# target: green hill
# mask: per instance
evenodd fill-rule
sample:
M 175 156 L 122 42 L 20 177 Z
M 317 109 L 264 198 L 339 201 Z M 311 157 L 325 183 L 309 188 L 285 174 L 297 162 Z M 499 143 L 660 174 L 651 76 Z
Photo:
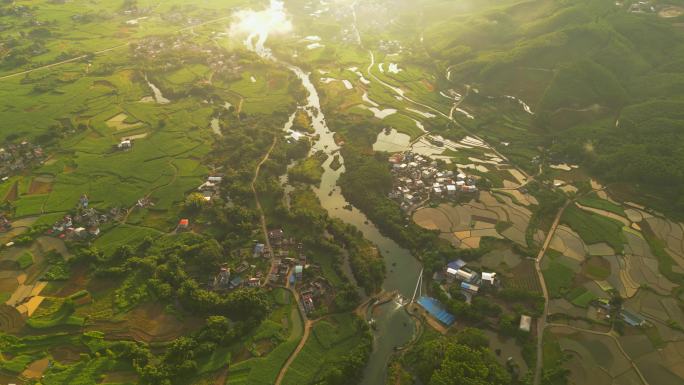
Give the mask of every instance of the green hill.
M 554 143 L 551 156 L 556 160 L 584 164 L 598 177 L 609 183 L 619 183 L 629 199 L 636 199 L 635 195 L 647 196 L 647 204 L 684 218 L 684 115 L 684 39 L 683 16 L 665 18 L 658 13 L 666 4 L 653 1 L 655 11 L 630 12 L 631 1 L 618 6 L 615 2 L 590 0 L 562 1 L 543 0 L 539 1 L 513 1 L 478 7 L 427 27 L 424 37 L 431 56 L 450 71 L 452 85 L 472 84 L 484 94 L 494 96 L 513 95 L 525 101 L 535 112 L 534 121 L 535 133 Z M 681 5 L 682 1 L 669 1 L 666 5 Z

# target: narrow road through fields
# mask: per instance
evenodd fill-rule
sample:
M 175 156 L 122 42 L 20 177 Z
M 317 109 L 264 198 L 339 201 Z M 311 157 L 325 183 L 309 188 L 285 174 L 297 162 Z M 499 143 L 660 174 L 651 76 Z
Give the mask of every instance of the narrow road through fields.
M 275 381 L 275 385 L 281 385 L 283 379 L 292 362 L 294 361 L 305 345 L 310 335 L 311 329 L 315 321 L 308 320 L 308 319 L 304 321 L 304 331 L 301 340 L 296 348 L 289 357 L 281 369 Z M 299 307 L 299 301 L 297 298 L 297 303 Z M 297 297 L 296 294 L 295 292 L 295 297 Z
M 574 205 L 576 200 L 581 197 L 576 197 L 575 199 L 567 200 L 557 214 L 551 227 L 550 228 L 544 243 L 535 260 L 535 269 L 539 279 L 544 298 L 544 306 L 542 315 L 539 319 L 537 325 L 537 357 L 533 380 L 533 385 L 540 385 L 541 381 L 543 365 L 543 337 L 544 331 L 547 326 L 561 326 L 580 331 L 592 334 L 609 336 L 615 341 L 623 355 L 627 358 L 644 384 L 649 385 L 648 381 L 644 377 L 641 372 L 620 344 L 619 339 L 611 332 L 604 333 L 563 324 L 551 323 L 547 323 L 549 297 L 547 287 L 542 273 L 541 264 L 542 259 L 549 247 L 555 233 L 560 223 L 561 218 L 564 212 L 570 205 Z
M 275 381 L 275 385 L 280 385 L 289 367 L 298 355 L 305 345 L 309 337 L 313 325 L 315 321 L 308 320 L 304 311 L 297 292 L 291 287 L 288 279 L 285 287 L 292 295 L 294 299 L 304 327 L 302 336 L 295 350 L 290 355 L 287 360 L 281 368 Z M 278 135 L 274 135 L 272 143 L 265 155 L 256 166 L 254 176 L 251 183 L 251 189 L 254 195 L 256 208 L 259 212 L 262 231 L 265 239 L 266 249 L 270 254 L 272 250 L 268 234 L 266 218 L 257 193 L 256 185 L 262 165 L 268 160 L 277 143 Z M 275 258 L 271 255 L 271 265 L 266 278 L 262 285 L 263 286 L 267 285 L 269 281 L 269 277 L 275 266 Z
M 265 155 L 256 166 L 254 176 L 250 185 L 252 191 L 255 199 L 255 205 L 259 213 L 261 226 L 265 241 L 266 249 L 268 253 L 272 252 L 270 241 L 268 235 L 267 225 L 265 215 L 258 196 L 256 185 L 262 165 L 267 161 L 277 142 L 278 135 L 274 135 L 272 143 Z M 265 286 L 268 282 L 268 278 L 274 267 L 274 259 L 271 255 L 271 266 L 267 275 L 266 279 L 262 285 Z
M 537 323 L 537 355 L 533 385 L 539 385 L 541 380 L 541 375 L 543 364 L 543 335 L 545 328 L 548 309 L 549 297 L 548 292 L 541 268 L 541 261 L 549 247 L 565 209 L 573 202 L 569 199 L 558 212 L 551 227 L 548 232 L 546 239 L 535 260 L 535 268 L 537 273 L 544 298 L 544 305 L 542 314 Z
M 18 72 L 14 73 L 8 75 L 0 76 L 0 80 L 2 80 L 27 74 L 34 72 L 59 66 L 73 62 L 83 59 L 92 54 L 84 54 L 73 58 L 50 64 L 45 65 L 31 69 Z M 99 51 L 93 52 L 92 55 L 98 55 L 112 51 L 120 48 L 129 46 L 132 42 L 127 42 L 122 44 L 121 44 L 105 49 Z
M 280 385 L 289 367 L 296 358 L 303 348 L 308 340 L 313 325 L 317 320 L 308 320 L 306 314 L 304 311 L 297 292 L 290 286 L 289 279 L 286 284 L 285 288 L 291 292 L 295 300 L 304 328 L 302 336 L 295 350 L 290 355 L 281 368 L 275 381 L 274 385 Z
M 228 377 L 228 367 L 225 367 L 214 380 L 214 385 L 225 385 L 226 382 Z

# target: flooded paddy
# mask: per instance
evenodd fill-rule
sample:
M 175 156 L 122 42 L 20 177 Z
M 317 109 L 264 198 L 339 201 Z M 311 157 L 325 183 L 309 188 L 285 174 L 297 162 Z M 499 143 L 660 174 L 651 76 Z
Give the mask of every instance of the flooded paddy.
M 410 147 L 411 136 L 399 132 L 393 128 L 389 130 L 384 130 L 378 134 L 376 141 L 373 145 L 373 151 L 392 152 L 402 152 L 408 150 Z
M 559 225 L 552 239 L 550 246 L 551 248 L 560 252 L 567 256 L 572 258 L 580 262 L 584 260 L 588 252 L 587 247 L 581 237 L 569 227 L 564 225 Z
M 665 242 L 666 250 L 675 261 L 679 267 L 684 267 L 684 228 L 681 223 L 677 223 L 661 217 L 651 217 L 645 219 L 645 221 L 656 236 Z
M 383 119 L 387 117 L 396 113 L 397 113 L 397 110 L 393 108 L 381 109 L 377 107 L 368 107 L 362 104 L 361 108 L 366 109 L 373 113 L 374 117 L 378 119 Z
M 437 117 L 436 115 L 431 113 L 415 109 L 413 108 L 409 107 L 405 109 L 407 110 L 420 115 L 424 117 L 424 118 L 428 118 L 428 119 Z
M 124 113 L 119 113 L 106 121 L 106 123 L 109 127 L 114 129 L 118 131 L 131 129 L 139 127 L 144 124 L 141 122 L 129 123 L 125 122 L 130 118 Z

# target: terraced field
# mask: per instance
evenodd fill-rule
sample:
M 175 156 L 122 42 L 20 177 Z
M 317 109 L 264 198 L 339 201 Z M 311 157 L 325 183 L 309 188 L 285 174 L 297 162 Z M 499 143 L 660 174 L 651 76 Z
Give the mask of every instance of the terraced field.
M 506 238 L 522 246 L 526 245 L 525 233 L 532 214 L 530 210 L 523 206 L 516 204 L 510 197 L 500 194 L 492 194 L 486 191 L 481 193 L 478 200 L 456 206 L 442 204 L 435 208 L 422 208 L 413 213 L 413 220 L 420 226 L 427 229 L 438 230 L 442 233 L 441 237 L 450 241 L 455 247 L 478 248 L 482 237 Z M 511 224 L 499 233 L 496 229 L 497 223 L 506 223 Z

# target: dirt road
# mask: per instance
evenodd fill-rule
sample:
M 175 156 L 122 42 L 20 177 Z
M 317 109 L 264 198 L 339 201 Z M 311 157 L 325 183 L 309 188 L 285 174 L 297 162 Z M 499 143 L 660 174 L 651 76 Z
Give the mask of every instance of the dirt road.
M 266 247 L 265 251 L 270 253 L 272 250 L 268 234 L 267 225 L 265 215 L 260 202 L 256 188 L 256 185 L 262 165 L 267 161 L 277 142 L 277 135 L 274 135 L 272 143 L 267 152 L 255 168 L 255 172 L 250 186 L 255 199 L 255 204 L 260 216 L 260 221 Z M 275 259 L 271 257 L 271 265 L 265 281 L 261 284 L 264 286 L 268 283 L 268 279 L 274 268 Z
M 549 297 L 548 292 L 541 268 L 541 261 L 549 247 L 562 216 L 565 210 L 573 201 L 568 200 L 557 214 L 551 227 L 550 228 L 544 243 L 535 260 L 535 267 L 541 286 L 544 298 L 544 306 L 542 314 L 537 323 L 537 357 L 534 375 L 534 385 L 539 385 L 541 380 L 541 375 L 543 363 L 543 335 L 546 324 L 547 313 L 548 309 Z
M 306 320 L 304 324 L 304 331 L 301 339 L 297 347 L 290 356 L 281 369 L 279 373 L 275 382 L 275 385 L 280 385 L 290 365 L 294 361 L 305 345 L 309 337 L 314 321 Z M 298 306 L 300 301 L 297 298 Z

